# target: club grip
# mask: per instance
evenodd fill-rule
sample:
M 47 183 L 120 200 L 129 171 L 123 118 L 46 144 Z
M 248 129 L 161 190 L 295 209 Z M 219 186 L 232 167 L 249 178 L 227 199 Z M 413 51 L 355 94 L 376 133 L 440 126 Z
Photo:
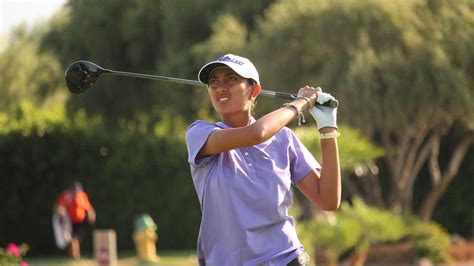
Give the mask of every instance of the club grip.
M 299 96 L 297 95 L 288 93 L 280 92 L 275 92 L 275 97 L 277 98 L 293 100 L 297 98 Z M 318 105 L 333 108 L 337 108 L 339 104 L 339 103 L 335 98 L 334 100 L 330 100 L 322 104 L 315 102 L 315 105 Z
M 335 100 L 330 100 L 322 104 L 320 104 L 317 102 L 315 102 L 315 105 L 320 105 L 332 108 L 337 108 L 339 104 L 338 100 L 334 99 Z

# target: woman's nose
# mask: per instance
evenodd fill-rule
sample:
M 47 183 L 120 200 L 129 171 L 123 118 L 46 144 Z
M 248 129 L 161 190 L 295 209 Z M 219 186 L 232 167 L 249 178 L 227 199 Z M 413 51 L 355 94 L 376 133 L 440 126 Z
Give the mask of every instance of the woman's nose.
M 219 83 L 217 86 L 216 90 L 219 94 L 220 93 L 224 92 L 228 90 L 227 86 L 222 82 L 223 83 Z

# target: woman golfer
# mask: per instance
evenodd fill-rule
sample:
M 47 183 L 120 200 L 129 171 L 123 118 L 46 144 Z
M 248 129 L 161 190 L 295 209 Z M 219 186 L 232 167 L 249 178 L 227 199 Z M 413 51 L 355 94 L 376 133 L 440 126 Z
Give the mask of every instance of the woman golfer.
M 198 75 L 201 82 L 208 85 L 208 92 L 214 108 L 223 121 L 215 123 L 199 120 L 192 123 L 187 129 L 186 136 L 191 173 L 201 206 L 202 216 L 198 240 L 198 253 L 199 265 L 216 266 L 265 265 L 309 265 L 309 257 L 305 252 L 296 234 L 294 218 L 287 213 L 292 203 L 291 184 L 295 185 L 313 204 L 326 211 L 336 210 L 340 204 L 341 192 L 341 181 L 337 141 L 336 108 L 314 107 L 314 102 L 322 103 L 335 98 L 308 85 L 299 90 L 297 99 L 256 120 L 252 116 L 252 108 L 261 89 L 259 75 L 255 67 L 248 59 L 231 54 L 227 54 L 203 66 Z M 314 118 L 321 136 L 322 167 L 289 128 L 285 127 L 292 119 L 301 118 L 303 111 L 309 111 Z

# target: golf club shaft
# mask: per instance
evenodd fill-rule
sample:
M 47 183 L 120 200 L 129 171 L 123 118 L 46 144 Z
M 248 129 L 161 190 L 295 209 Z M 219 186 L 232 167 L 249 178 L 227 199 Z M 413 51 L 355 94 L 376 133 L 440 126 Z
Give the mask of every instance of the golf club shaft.
M 122 76 L 140 78 L 155 80 L 166 81 L 175 83 L 191 85 L 196 86 L 206 87 L 206 85 L 196 80 L 183 79 L 170 77 L 154 75 L 145 74 L 128 72 L 118 71 L 108 69 L 104 69 L 102 73 L 108 73 Z
M 196 80 L 193 80 L 177 78 L 162 76 L 145 74 L 129 72 L 117 71 L 108 69 L 104 69 L 102 73 L 108 73 L 122 76 L 149 79 L 155 80 L 166 81 L 176 83 L 196 86 L 207 87 L 206 85 Z M 293 100 L 299 97 L 295 94 L 265 90 L 261 90 L 261 94 L 265 96 L 273 97 L 282 99 Z M 330 101 L 322 105 L 325 106 L 335 108 L 339 105 L 337 101 Z

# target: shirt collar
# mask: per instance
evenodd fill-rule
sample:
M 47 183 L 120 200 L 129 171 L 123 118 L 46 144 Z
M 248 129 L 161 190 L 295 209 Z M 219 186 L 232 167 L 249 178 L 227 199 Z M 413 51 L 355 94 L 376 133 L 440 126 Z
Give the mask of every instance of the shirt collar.
M 231 128 L 231 127 L 224 123 L 220 121 L 220 122 L 215 123 L 215 125 L 223 129 Z M 250 118 L 250 123 L 248 124 L 252 124 L 256 122 L 255 118 L 252 115 Z

